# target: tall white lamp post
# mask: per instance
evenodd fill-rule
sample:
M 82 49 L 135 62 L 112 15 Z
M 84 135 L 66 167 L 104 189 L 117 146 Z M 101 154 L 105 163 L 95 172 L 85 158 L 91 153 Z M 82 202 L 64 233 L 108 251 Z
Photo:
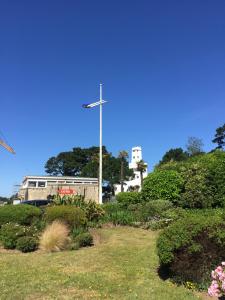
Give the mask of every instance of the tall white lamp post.
M 100 84 L 100 97 L 99 101 L 89 104 L 84 104 L 83 107 L 86 108 L 92 108 L 96 106 L 99 106 L 100 108 L 100 125 L 99 142 L 99 204 L 102 204 L 102 108 L 103 104 L 107 102 L 108 101 L 103 100 L 102 97 L 102 84 Z

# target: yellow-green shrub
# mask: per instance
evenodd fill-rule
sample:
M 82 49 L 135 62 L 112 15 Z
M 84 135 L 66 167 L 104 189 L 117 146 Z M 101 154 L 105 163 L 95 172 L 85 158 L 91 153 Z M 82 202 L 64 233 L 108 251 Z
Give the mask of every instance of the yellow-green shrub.
M 78 227 L 83 226 L 85 225 L 87 220 L 86 219 L 85 212 L 81 209 L 71 205 L 62 205 L 58 206 L 55 206 L 47 207 L 45 213 L 45 218 L 48 224 L 56 220 L 59 220 L 65 223 L 71 227 Z
M 68 225 L 67 226 L 59 220 L 55 220 L 52 224 L 48 225 L 42 234 L 40 238 L 40 241 L 39 248 L 44 251 L 49 252 L 55 252 L 59 251 L 64 250 L 68 247 L 70 242 Z

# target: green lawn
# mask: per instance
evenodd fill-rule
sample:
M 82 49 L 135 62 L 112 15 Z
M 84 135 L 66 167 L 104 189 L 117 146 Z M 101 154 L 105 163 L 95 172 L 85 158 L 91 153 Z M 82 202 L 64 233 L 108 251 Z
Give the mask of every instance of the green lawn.
M 14 253 L 0 253 L 0 299 L 68 299 L 133 299 L 172 300 L 199 299 L 192 292 L 182 287 L 177 287 L 168 281 L 162 281 L 157 274 L 158 259 L 156 254 L 155 245 L 157 233 L 128 227 L 117 227 L 119 228 L 102 229 L 96 230 L 100 237 L 101 242 L 96 246 L 75 251 L 69 251 L 51 254 L 43 254 L 39 252 L 26 254 Z

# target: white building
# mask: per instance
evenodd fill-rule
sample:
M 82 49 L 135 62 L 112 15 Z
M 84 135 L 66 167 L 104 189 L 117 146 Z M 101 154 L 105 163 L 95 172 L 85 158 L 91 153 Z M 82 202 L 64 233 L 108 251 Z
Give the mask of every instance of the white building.
M 66 176 L 25 176 L 18 194 L 19 195 L 19 199 L 23 200 L 27 200 L 46 199 L 50 196 L 53 196 L 58 194 L 62 195 L 66 194 L 77 195 L 83 195 L 85 200 L 92 200 L 98 202 L 98 178 L 85 178 Z
M 141 186 L 141 176 L 140 171 L 137 171 L 137 163 L 141 161 L 143 159 L 142 156 L 142 148 L 138 146 L 132 148 L 131 157 L 131 161 L 129 164 L 129 168 L 134 170 L 134 178 L 128 181 L 124 181 L 124 192 L 129 191 L 135 188 L 135 189 L 140 190 Z M 118 184 L 114 186 L 115 190 L 115 194 L 118 194 L 120 191 L 121 193 L 121 186 L 122 185 Z M 143 174 L 143 178 L 146 178 L 148 174 L 147 168 L 146 169 L 146 170 Z M 147 163 L 146 166 L 147 167 Z

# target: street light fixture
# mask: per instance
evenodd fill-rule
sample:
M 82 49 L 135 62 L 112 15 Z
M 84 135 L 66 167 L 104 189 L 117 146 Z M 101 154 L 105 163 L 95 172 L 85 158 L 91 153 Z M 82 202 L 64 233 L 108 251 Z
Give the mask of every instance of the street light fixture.
M 102 84 L 100 84 L 100 97 L 99 101 L 90 104 L 86 104 L 82 105 L 84 109 L 85 108 L 92 108 L 96 106 L 99 106 L 100 108 L 100 126 L 99 143 L 100 141 L 99 148 L 99 204 L 102 204 L 102 108 L 103 104 L 107 102 L 108 101 L 103 100 L 102 97 Z

